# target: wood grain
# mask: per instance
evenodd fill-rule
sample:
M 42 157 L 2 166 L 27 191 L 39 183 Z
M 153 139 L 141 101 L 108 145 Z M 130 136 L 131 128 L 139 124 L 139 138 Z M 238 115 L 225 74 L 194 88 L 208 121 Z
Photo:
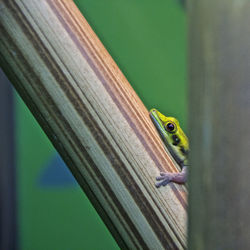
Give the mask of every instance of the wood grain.
M 172 171 L 179 171 L 176 165 L 166 151 L 149 118 L 148 112 L 126 79 L 73 2 L 65 0 L 23 0 L 19 1 L 0 1 L 0 40 L 1 66 L 4 70 L 66 163 L 117 241 L 121 248 L 140 249 L 184 249 L 186 242 L 186 187 L 172 184 L 164 188 L 156 189 L 154 185 L 156 176 L 163 170 Z

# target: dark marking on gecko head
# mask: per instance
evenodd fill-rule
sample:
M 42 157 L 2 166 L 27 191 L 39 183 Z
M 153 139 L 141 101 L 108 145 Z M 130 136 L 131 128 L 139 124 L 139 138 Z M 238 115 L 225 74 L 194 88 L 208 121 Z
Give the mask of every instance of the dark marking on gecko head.
M 173 146 L 174 144 L 175 146 L 179 144 L 180 140 L 178 136 L 174 135 L 172 135 L 173 142 Z
M 184 147 L 181 147 L 180 150 L 184 155 L 188 155 L 188 150 L 185 150 Z

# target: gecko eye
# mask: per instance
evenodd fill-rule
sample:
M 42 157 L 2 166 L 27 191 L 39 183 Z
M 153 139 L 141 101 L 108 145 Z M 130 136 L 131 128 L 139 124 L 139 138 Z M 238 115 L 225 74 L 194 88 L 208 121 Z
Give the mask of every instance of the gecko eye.
M 167 123 L 167 125 L 165 127 L 168 132 L 172 133 L 175 129 L 175 125 L 172 123 L 171 122 Z

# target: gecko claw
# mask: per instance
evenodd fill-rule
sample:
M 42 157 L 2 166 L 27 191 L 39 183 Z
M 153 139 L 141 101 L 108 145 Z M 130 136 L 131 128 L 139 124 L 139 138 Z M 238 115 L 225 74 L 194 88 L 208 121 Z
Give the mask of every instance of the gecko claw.
M 161 172 L 159 177 L 158 175 L 156 178 L 157 181 L 161 181 L 157 183 L 155 185 L 158 189 L 161 186 L 165 186 L 170 182 L 172 181 L 174 173 L 173 175 L 173 173 L 169 173 Z
M 161 177 L 162 176 L 164 176 L 168 173 L 164 172 L 160 172 Z

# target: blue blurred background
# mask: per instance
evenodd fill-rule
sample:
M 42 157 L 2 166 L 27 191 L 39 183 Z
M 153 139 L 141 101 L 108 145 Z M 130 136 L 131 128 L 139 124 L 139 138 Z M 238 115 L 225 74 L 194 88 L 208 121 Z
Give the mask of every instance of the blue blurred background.
M 1 121 L 0 162 L 1 177 L 0 194 L 1 203 L 0 214 L 0 249 L 40 250 L 102 249 L 120 249 L 90 203 L 53 147 L 18 95 L 9 89 L 7 81 L 1 73 L 0 90 L 1 103 L 0 116 Z M 182 1 L 174 0 L 141 1 L 137 0 L 77 0 L 75 2 L 96 33 L 138 94 L 148 109 L 153 107 L 157 108 L 163 113 L 177 117 L 181 123 L 182 127 L 186 130 L 187 95 L 186 74 L 186 14 Z

